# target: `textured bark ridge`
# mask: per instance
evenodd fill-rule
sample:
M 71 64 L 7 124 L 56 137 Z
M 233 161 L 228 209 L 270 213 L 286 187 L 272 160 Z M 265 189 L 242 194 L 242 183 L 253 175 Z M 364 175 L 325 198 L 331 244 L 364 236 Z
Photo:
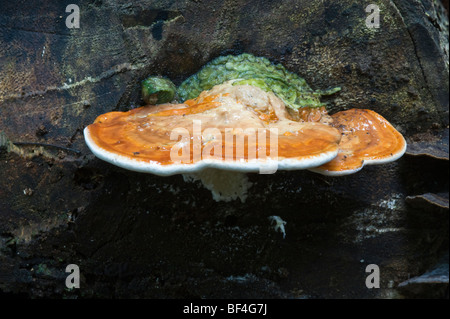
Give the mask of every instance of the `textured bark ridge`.
M 448 115 L 449 73 L 448 19 L 444 7 L 437 0 L 379 0 L 380 28 L 368 28 L 365 23 L 368 15 L 361 1 L 258 1 L 254 0 L 180 1 L 41 1 L 35 6 L 23 1 L 0 1 L 0 28 L 0 295 L 31 297 L 238 297 L 374 298 L 414 296 L 448 297 L 448 276 L 429 276 L 448 266 L 448 194 Z M 323 99 L 331 113 L 350 108 L 369 108 L 387 118 L 405 137 L 412 147 L 400 161 L 383 166 L 369 167 L 354 175 L 338 178 L 326 177 L 303 171 L 247 176 L 252 184 L 245 202 L 217 203 L 200 184 L 184 182 L 181 175 L 164 178 L 125 171 L 96 159 L 86 148 L 81 130 L 102 113 L 142 106 L 140 82 L 150 75 L 168 77 L 177 85 L 218 56 L 245 52 L 268 58 L 304 78 L 313 89 L 343 88 L 337 95 Z M 365 288 L 365 266 L 377 263 L 382 273 L 380 290 Z M 80 266 L 82 288 L 69 290 L 64 285 L 68 263 Z M 80 9 L 80 29 L 66 28 L 66 5 L 76 2 Z M 280 216 L 285 222 L 285 239 L 271 224 L 269 216 Z

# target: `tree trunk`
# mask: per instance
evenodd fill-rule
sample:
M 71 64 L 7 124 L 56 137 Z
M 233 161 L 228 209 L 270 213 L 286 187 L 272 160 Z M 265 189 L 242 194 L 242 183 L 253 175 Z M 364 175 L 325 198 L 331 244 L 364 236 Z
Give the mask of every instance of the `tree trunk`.
M 448 175 L 449 57 L 447 13 L 438 0 L 376 0 L 380 10 L 380 28 L 372 28 L 367 5 L 358 0 L 328 1 L 260 1 L 256 0 L 172 1 L 135 1 L 128 3 L 115 0 L 66 1 L 10 2 L 1 0 L 0 25 L 0 296 L 42 297 L 241 298 L 343 298 L 448 297 L 448 276 L 442 280 L 407 280 L 448 263 Z M 369 108 L 381 114 L 402 132 L 410 145 L 407 154 L 396 163 L 365 168 L 357 174 L 332 179 L 306 171 L 277 172 L 273 175 L 248 174 L 252 184 L 246 202 L 214 202 L 209 191 L 198 184 L 185 183 L 181 176 L 161 177 L 136 173 L 117 168 L 94 157 L 85 145 L 82 130 L 102 113 L 144 105 L 140 95 L 140 81 L 151 74 L 168 77 L 177 85 L 215 57 L 246 52 L 265 57 L 302 76 L 314 90 L 340 86 L 343 91 L 325 100 L 331 113 L 348 108 Z M 65 289 L 66 265 L 78 264 L 81 275 L 81 289 Z M 381 267 L 380 289 L 367 289 L 365 282 L 369 263 Z M 80 10 L 80 28 L 66 27 L 67 5 L 76 2 Z M 285 239 L 273 229 L 268 217 L 275 215 L 287 221 Z

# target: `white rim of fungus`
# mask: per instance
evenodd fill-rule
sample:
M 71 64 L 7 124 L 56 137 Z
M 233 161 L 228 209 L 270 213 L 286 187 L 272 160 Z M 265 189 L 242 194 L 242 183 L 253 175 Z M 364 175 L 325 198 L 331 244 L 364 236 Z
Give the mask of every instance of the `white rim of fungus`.
M 211 168 L 246 173 L 259 172 L 265 168 L 277 168 L 271 173 L 275 173 L 278 170 L 302 170 L 320 166 L 330 161 L 336 157 L 339 150 L 337 145 L 334 151 L 323 152 L 318 155 L 299 160 L 295 158 L 286 158 L 279 160 L 270 159 L 262 161 L 255 160 L 248 162 L 225 162 L 221 160 L 207 159 L 201 160 L 193 164 L 168 164 L 164 165 L 155 161 L 149 162 L 138 160 L 134 160 L 128 157 L 108 151 L 98 146 L 91 138 L 89 129 L 87 126 L 84 131 L 85 142 L 94 155 L 98 158 L 122 168 L 133 171 L 154 174 L 160 176 L 169 176 L 179 174 L 184 174 L 195 173 L 207 168 Z

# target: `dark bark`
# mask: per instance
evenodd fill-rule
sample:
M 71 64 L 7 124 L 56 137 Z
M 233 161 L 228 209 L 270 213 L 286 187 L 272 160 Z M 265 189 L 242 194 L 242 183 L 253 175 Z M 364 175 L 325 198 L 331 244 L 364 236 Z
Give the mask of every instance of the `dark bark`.
M 0 230 L 0 294 L 35 297 L 145 297 L 149 298 L 184 297 L 262 297 L 377 298 L 407 296 L 428 296 L 428 289 L 395 289 L 401 283 L 434 267 L 448 247 L 448 19 L 438 1 L 380 0 L 381 28 L 367 29 L 365 6 L 359 1 L 270 1 L 236 0 L 208 1 L 68 1 L 13 2 L 1 1 L 0 24 Z M 86 148 L 81 130 L 102 113 L 142 105 L 139 82 L 149 75 L 164 75 L 178 84 L 216 56 L 244 52 L 266 57 L 303 76 L 313 88 L 342 87 L 342 92 L 326 101 L 331 112 L 354 107 L 374 109 L 396 126 L 413 146 L 407 155 L 393 164 L 365 168 L 358 174 L 340 178 L 328 178 L 305 171 L 281 172 L 268 176 L 250 174 L 253 185 L 246 202 L 217 203 L 201 185 L 184 183 L 180 175 L 164 178 L 121 170 L 97 159 Z M 65 290 L 65 266 L 74 263 L 81 267 L 82 289 Z M 365 266 L 373 263 L 381 266 L 381 289 L 365 288 Z M 66 5 L 76 2 L 81 10 L 80 29 L 66 28 Z M 271 227 L 267 217 L 277 214 L 287 221 L 285 239 Z M 449 280 L 438 284 L 444 297 Z M 427 194 L 439 194 L 438 204 L 434 203 Z

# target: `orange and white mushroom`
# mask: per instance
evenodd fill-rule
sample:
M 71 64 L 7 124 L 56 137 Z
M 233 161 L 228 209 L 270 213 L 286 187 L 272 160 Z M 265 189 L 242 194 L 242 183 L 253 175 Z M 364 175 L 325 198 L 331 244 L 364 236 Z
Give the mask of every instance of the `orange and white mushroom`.
M 330 117 L 320 110 L 311 117 L 316 122 L 306 122 L 292 119 L 283 102 L 274 94 L 253 86 L 224 83 L 202 93 L 196 98 L 180 104 L 166 104 L 142 107 L 125 112 L 111 112 L 99 116 L 94 123 L 85 128 L 84 133 L 87 145 L 97 157 L 122 168 L 163 176 L 182 174 L 186 181 L 200 180 L 212 193 L 214 199 L 227 201 L 239 198 L 244 201 L 250 184 L 245 173 L 256 172 L 269 174 L 279 170 L 296 170 L 316 167 L 328 162 L 336 157 L 341 136 L 339 130 L 329 125 Z
M 331 125 L 340 130 L 342 134 L 342 138 L 339 145 L 339 153 L 333 160 L 319 167 L 311 169 L 312 171 L 326 175 L 337 176 L 352 174 L 362 169 L 364 165 L 382 164 L 394 161 L 398 159 L 405 153 L 407 145 L 403 136 L 385 119 L 374 111 L 366 109 L 352 109 L 345 111 L 341 111 L 331 116 L 333 120 Z
M 226 83 L 204 92 L 198 98 L 179 104 L 166 104 L 142 107 L 125 112 L 112 112 L 101 115 L 90 125 L 84 131 L 86 143 L 97 157 L 121 167 L 132 170 L 166 176 L 175 174 L 196 172 L 205 168 L 213 168 L 244 172 L 258 172 L 262 165 L 275 162 L 277 169 L 306 169 L 324 164 L 336 157 L 341 136 L 337 129 L 319 122 L 301 122 L 291 120 L 283 102 L 273 94 L 252 86 L 236 86 Z
M 326 175 L 339 176 L 357 172 L 366 164 L 378 164 L 393 161 L 402 156 L 406 149 L 406 143 L 402 135 L 380 115 L 370 110 L 354 109 L 337 113 L 329 117 L 324 108 L 314 109 L 304 108 L 296 118 L 286 109 L 284 102 L 274 94 L 250 85 L 233 85 L 229 81 L 200 94 L 197 98 L 178 104 L 165 104 L 143 107 L 124 112 L 112 112 L 101 115 L 83 131 L 88 146 L 97 157 L 122 168 L 164 176 L 183 174 L 185 180 L 201 180 L 204 186 L 212 191 L 215 200 L 229 200 L 239 198 L 244 201 L 249 186 L 245 172 L 273 173 L 277 170 L 295 170 L 306 169 Z

